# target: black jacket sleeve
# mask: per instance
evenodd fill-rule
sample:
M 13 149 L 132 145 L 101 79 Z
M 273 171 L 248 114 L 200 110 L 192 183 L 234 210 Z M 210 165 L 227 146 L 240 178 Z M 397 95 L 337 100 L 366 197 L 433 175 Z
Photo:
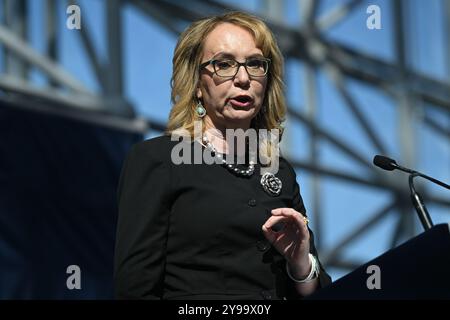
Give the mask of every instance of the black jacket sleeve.
M 140 142 L 133 147 L 125 160 L 118 186 L 118 221 L 116 239 L 114 269 L 114 290 L 116 299 L 160 299 L 162 295 L 164 270 L 170 207 L 170 163 L 162 158 L 162 152 L 147 142 Z
M 331 283 L 331 277 L 327 274 L 319 260 L 318 253 L 315 246 L 314 239 L 314 235 L 311 229 L 308 228 L 310 233 L 310 253 L 317 257 L 318 262 L 320 267 L 319 280 L 320 287 L 323 288 Z M 306 211 L 300 192 L 299 186 L 296 179 L 294 185 L 294 190 L 293 209 L 301 213 L 306 217 Z M 295 170 L 294 173 L 295 176 Z

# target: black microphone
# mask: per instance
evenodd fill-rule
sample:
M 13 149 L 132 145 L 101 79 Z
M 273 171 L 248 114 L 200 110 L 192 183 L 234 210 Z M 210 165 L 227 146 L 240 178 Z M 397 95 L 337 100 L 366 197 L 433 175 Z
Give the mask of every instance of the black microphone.
M 398 165 L 395 160 L 392 159 L 388 157 L 380 155 L 376 155 L 373 159 L 373 164 L 385 170 L 391 171 L 397 169 L 405 172 L 411 174 L 415 174 L 439 185 L 447 189 L 450 189 L 450 185 L 447 184 L 440 181 L 436 179 L 414 170 Z
M 397 168 L 397 167 L 396 161 L 387 157 L 379 155 L 376 155 L 373 159 L 373 163 L 377 166 L 385 170 L 391 171 Z
M 377 166 L 385 170 L 391 171 L 397 169 L 406 172 L 410 174 L 409 179 L 409 184 L 411 195 L 411 199 L 416 210 L 418 214 L 420 220 L 425 230 L 430 229 L 433 225 L 432 221 L 430 217 L 427 209 L 421 197 L 414 187 L 413 179 L 418 176 L 422 177 L 435 183 L 448 189 L 450 189 L 450 186 L 438 180 L 411 169 L 403 167 L 397 164 L 395 160 L 381 155 L 376 155 L 373 160 L 373 163 Z
M 391 171 L 397 169 L 409 173 L 414 173 L 416 172 L 412 170 L 401 166 L 397 164 L 395 160 L 392 159 L 385 156 L 380 155 L 376 155 L 373 160 L 373 163 L 377 166 L 385 170 Z

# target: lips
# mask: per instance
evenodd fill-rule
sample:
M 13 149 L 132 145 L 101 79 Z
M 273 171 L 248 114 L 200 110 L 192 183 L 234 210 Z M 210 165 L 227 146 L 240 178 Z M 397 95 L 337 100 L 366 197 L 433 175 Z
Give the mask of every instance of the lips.
M 229 102 L 233 105 L 239 107 L 249 107 L 253 102 L 253 100 L 251 96 L 247 95 L 238 95 L 229 99 Z

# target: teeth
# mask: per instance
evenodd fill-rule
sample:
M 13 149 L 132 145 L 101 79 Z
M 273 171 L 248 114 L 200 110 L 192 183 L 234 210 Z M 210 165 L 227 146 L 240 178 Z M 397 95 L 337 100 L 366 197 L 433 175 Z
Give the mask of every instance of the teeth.
M 236 97 L 238 98 L 233 98 L 236 100 L 240 102 L 247 102 L 251 100 L 247 97 Z

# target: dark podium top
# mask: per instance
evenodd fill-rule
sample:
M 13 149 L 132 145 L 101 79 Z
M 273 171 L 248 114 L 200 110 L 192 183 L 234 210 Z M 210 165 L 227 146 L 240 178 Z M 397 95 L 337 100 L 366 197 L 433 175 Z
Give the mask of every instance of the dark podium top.
M 338 280 L 329 286 L 308 297 L 307 300 L 326 299 L 450 299 L 450 241 L 449 224 L 439 224 L 417 236 L 396 248 L 390 250 L 369 262 L 361 266 L 349 274 Z M 367 268 L 371 265 L 377 265 L 380 269 L 380 289 L 368 289 L 367 281 L 374 271 L 367 272 Z

